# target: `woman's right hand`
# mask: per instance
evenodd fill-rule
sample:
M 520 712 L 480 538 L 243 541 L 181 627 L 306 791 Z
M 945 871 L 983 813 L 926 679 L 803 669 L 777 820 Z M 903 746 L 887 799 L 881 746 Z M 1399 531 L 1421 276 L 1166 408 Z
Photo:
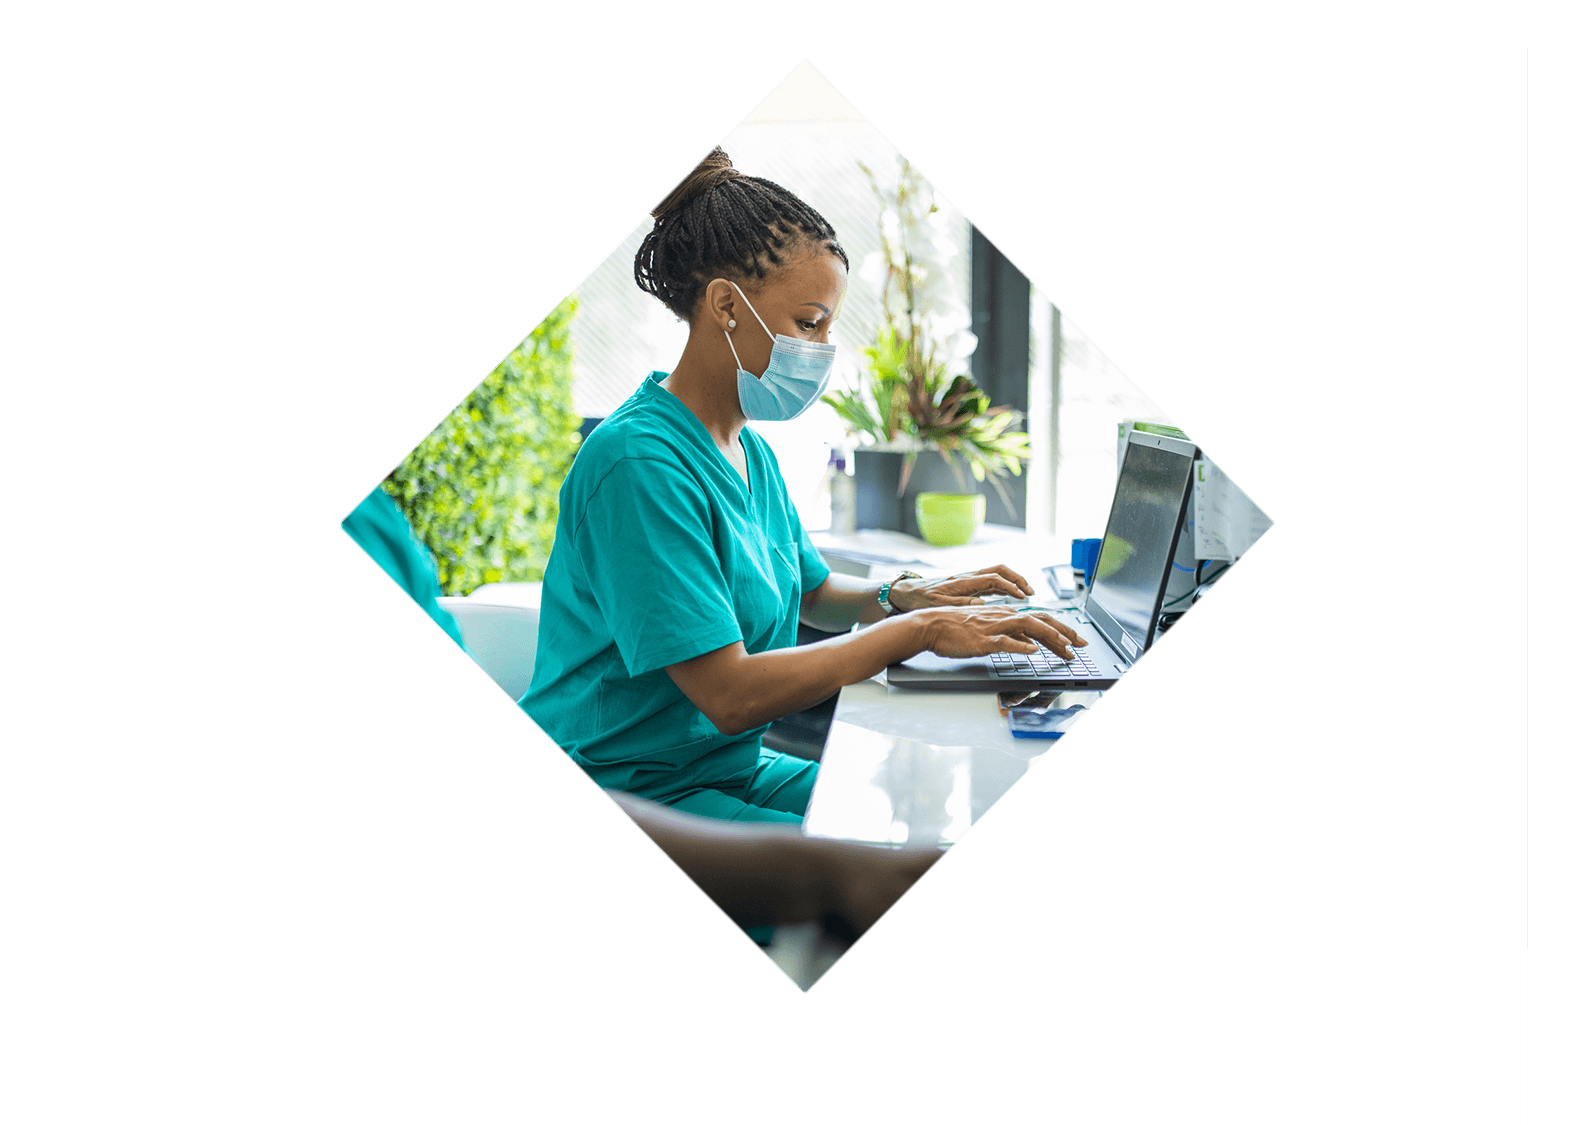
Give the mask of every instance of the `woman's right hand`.
M 1067 661 L 1076 658 L 1071 646 L 1085 646 L 1088 642 L 1054 616 L 1046 612 L 985 606 L 939 607 L 915 610 L 911 616 L 921 619 L 927 626 L 927 649 L 938 656 L 955 658 L 976 657 L 996 652 L 1033 653 L 1046 647 Z

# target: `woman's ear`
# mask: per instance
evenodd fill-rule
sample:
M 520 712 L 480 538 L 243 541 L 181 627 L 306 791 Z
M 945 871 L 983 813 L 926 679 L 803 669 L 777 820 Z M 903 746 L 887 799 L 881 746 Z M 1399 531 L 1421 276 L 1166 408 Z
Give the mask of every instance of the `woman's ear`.
M 702 307 L 703 313 L 715 322 L 719 330 L 728 331 L 731 323 L 736 320 L 736 302 L 738 296 L 733 286 L 725 279 L 719 278 L 709 282 L 705 292 Z

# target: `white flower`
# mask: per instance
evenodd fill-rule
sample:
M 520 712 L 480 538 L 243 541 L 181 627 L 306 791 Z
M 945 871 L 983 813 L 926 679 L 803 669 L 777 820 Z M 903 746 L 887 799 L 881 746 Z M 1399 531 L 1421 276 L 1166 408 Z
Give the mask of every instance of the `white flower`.
M 926 214 L 921 211 L 900 215 L 900 240 L 903 248 L 912 258 L 941 257 L 936 244 L 943 229 L 943 216 L 939 213 Z M 922 200 L 920 205 L 923 210 L 932 204 L 927 200 Z
M 887 266 L 884 253 L 879 250 L 868 253 L 857 272 L 857 276 L 870 284 L 881 288 L 886 279 Z
M 909 334 L 913 325 L 920 330 L 926 353 L 936 362 L 948 363 L 951 375 L 964 373 L 966 359 L 976 348 L 976 337 L 969 332 L 971 319 L 965 296 L 950 276 L 948 266 L 962 250 L 959 244 L 960 225 L 945 211 L 935 211 L 932 191 L 918 173 L 902 162 L 897 186 L 881 192 L 879 226 L 883 239 L 883 252 L 867 256 L 858 274 L 879 290 L 898 330 Z

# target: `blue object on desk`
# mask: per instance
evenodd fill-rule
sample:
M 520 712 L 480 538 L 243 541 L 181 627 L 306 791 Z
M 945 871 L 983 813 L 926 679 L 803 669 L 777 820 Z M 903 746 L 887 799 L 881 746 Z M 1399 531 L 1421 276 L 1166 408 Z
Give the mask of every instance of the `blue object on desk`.
M 1078 704 L 1063 709 L 1040 707 L 1012 707 L 1009 712 L 1009 728 L 1013 737 L 1035 739 L 1056 739 L 1062 736 L 1075 717 L 1086 709 L 1085 705 Z
M 1009 726 L 1009 732 L 1019 739 L 1054 739 L 1056 743 L 1065 736 L 1065 731 L 1025 731 L 1015 726 L 1014 717 L 1011 717 L 1011 726 Z
M 1084 572 L 1086 582 L 1090 587 L 1101 551 L 1102 538 L 1072 539 L 1071 562 L 1073 570 Z

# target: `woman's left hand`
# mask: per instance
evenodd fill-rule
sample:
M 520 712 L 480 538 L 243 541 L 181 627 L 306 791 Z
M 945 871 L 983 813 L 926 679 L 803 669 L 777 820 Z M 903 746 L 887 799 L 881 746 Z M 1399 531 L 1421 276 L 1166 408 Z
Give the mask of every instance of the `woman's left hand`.
M 980 570 L 942 578 L 903 579 L 895 583 L 889 592 L 889 600 L 896 610 L 905 611 L 936 606 L 984 605 L 984 598 L 989 596 L 1022 599 L 1030 598 L 1035 591 L 1022 576 L 1007 566 L 997 565 Z

